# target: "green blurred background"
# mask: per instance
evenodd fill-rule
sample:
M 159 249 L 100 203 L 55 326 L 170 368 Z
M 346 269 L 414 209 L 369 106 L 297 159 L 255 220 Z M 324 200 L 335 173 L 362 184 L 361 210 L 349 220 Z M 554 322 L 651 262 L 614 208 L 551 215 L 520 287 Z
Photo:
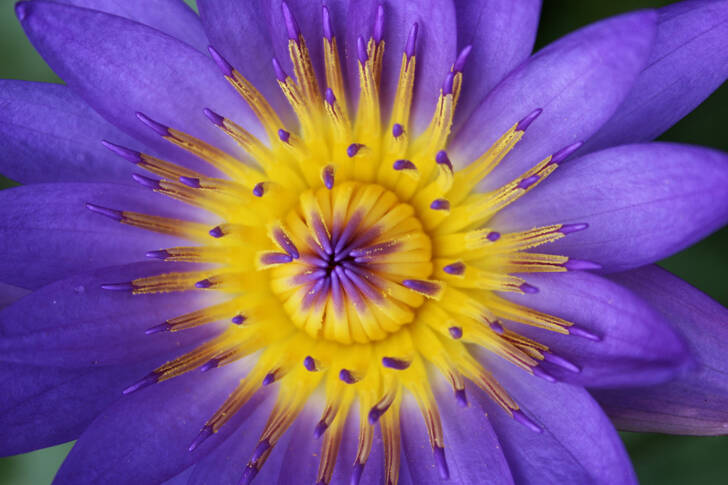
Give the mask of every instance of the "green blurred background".
M 642 485 L 722 485 L 728 483 L 728 437 L 690 437 L 649 434 L 622 433 L 634 463 Z M 728 265 L 728 227 L 688 249 L 662 262 L 664 267 L 688 281 L 722 303 L 728 306 L 728 286 L 725 282 Z M 674 2 L 664 0 L 545 0 L 537 44 L 538 48 L 579 27 L 607 16 L 640 8 L 663 6 Z M 59 78 L 48 68 L 26 39 L 14 15 L 12 0 L 0 0 L 0 78 L 10 78 L 52 82 L 60 82 Z M 728 86 L 724 85 L 703 104 L 659 139 L 701 145 L 728 151 L 728 138 L 725 133 L 728 122 Z M 48 485 L 72 445 L 70 443 L 22 455 L 0 459 L 0 484 L 15 485 Z M 0 176 L 0 188 L 11 186 L 12 182 Z M 194 0 L 185 0 L 194 7 Z

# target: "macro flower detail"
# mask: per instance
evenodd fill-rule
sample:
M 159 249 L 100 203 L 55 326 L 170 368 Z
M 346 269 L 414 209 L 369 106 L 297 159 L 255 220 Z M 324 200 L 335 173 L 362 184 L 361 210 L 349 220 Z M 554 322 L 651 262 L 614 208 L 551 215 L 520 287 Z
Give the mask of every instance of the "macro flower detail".
M 726 154 L 695 147 L 663 144 L 612 145 L 609 120 L 632 115 L 621 103 L 633 95 L 662 37 L 657 13 L 646 11 L 609 19 L 568 36 L 528 59 L 533 31 L 521 31 L 499 60 L 510 63 L 498 80 L 483 72 L 487 32 L 463 27 L 456 40 L 447 26 L 488 12 L 487 2 L 250 2 L 200 1 L 204 33 L 195 14 L 173 1 L 163 3 L 159 17 L 140 10 L 130 20 L 111 3 L 97 10 L 40 1 L 19 2 L 15 12 L 37 48 L 93 112 L 74 99 L 59 105 L 80 114 L 82 140 L 92 131 L 119 174 L 112 184 L 79 175 L 85 183 L 51 186 L 35 199 L 21 188 L 8 190 L 9 227 L 19 231 L 40 222 L 53 228 L 52 249 L 69 246 L 68 255 L 48 265 L 28 263 L 26 253 L 46 237 L 28 230 L 29 244 L 10 250 L 5 276 L 21 263 L 32 281 L 2 280 L 37 291 L 0 311 L 0 349 L 8 366 L 53 366 L 60 378 L 44 373 L 41 379 L 77 381 L 99 399 L 64 429 L 34 442 L 46 444 L 82 436 L 56 478 L 57 483 L 351 483 L 636 483 L 617 434 L 587 388 L 613 409 L 622 401 L 649 408 L 641 390 L 687 374 L 693 358 L 709 361 L 632 278 L 592 274 L 634 269 L 679 250 L 725 224 L 728 217 Z M 728 15 L 725 1 L 695 11 L 668 10 L 666 25 L 681 14 L 711 40 L 710 16 Z M 511 13 L 535 29 L 538 4 L 518 1 L 512 12 L 505 3 L 491 14 Z M 8 165 L 8 175 L 39 183 L 45 175 Z M 121 33 L 118 48 L 95 42 L 105 30 Z M 727 418 L 718 411 L 706 434 L 720 433 Z M 700 88 L 706 97 L 719 83 L 708 76 Z M 683 397 L 681 412 L 691 414 L 696 405 Z M 38 445 L 20 441 L 12 451 Z M 118 443 L 98 451 L 99 441 Z M 629 411 L 616 418 L 631 424 Z

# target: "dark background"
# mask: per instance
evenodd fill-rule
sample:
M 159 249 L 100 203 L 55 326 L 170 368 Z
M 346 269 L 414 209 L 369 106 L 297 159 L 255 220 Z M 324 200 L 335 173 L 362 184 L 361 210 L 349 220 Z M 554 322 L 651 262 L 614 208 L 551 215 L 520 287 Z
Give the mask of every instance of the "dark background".
M 642 485 L 720 485 L 728 483 L 728 437 L 691 437 L 650 434 L 622 433 Z M 713 297 L 724 305 L 728 305 L 728 287 L 725 282 L 728 259 L 728 228 L 724 229 L 690 248 L 659 263 L 663 266 Z M 565 34 L 586 24 L 608 16 L 635 9 L 663 6 L 674 2 L 663 0 L 545 0 L 537 43 L 537 49 Z M 0 77 L 51 82 L 61 82 L 59 78 L 48 68 L 26 39 L 14 15 L 13 0 L 0 0 Z M 724 84 L 709 99 L 659 139 L 701 145 L 728 151 L 728 137 L 725 132 L 728 125 L 728 87 Z M 44 485 L 49 483 L 66 454 L 70 449 L 71 443 L 51 448 L 0 460 L 0 484 L 17 485 Z M 0 188 L 11 186 L 13 182 L 0 177 Z M 195 0 L 186 0 L 193 6 Z

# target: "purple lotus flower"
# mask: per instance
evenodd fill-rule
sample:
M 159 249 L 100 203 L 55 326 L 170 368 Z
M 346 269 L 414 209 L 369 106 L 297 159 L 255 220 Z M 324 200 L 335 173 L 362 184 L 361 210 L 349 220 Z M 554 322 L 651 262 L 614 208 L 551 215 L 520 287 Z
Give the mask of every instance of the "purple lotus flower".
M 18 2 L 16 13 L 33 44 L 68 86 L 2 81 L 2 173 L 27 185 L 0 192 L 2 300 L 14 301 L 0 311 L 0 355 L 3 384 L 0 451 L 6 455 L 79 439 L 53 483 L 214 484 L 360 483 L 559 484 L 631 484 L 637 480 L 608 415 L 623 429 L 700 434 L 728 432 L 727 310 L 651 264 L 701 239 L 728 221 L 728 156 L 709 149 L 651 141 L 704 100 L 728 76 L 728 1 L 691 1 L 607 19 L 562 38 L 531 56 L 540 5 L 537 0 L 360 0 L 219 1 L 199 0 L 200 19 L 180 1 L 35 1 Z

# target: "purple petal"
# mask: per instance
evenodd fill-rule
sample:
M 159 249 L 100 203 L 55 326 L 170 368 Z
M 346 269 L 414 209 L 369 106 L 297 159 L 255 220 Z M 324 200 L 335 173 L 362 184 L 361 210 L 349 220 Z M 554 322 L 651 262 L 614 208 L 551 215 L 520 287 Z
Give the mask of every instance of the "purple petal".
M 728 340 L 728 310 L 707 296 L 683 281 L 657 266 L 649 266 L 610 277 L 634 291 L 660 311 L 685 338 L 698 365 L 666 384 L 625 390 L 599 390 L 593 394 L 620 429 L 645 432 L 703 435 L 720 435 L 728 433 L 728 385 L 725 377 L 728 373 L 728 362 L 725 357 L 725 344 Z
M 514 483 L 499 440 L 487 416 L 478 405 L 463 407 L 459 406 L 450 389 L 445 390 L 444 382 L 439 382 L 441 389 L 437 391 L 438 407 L 443 423 L 445 454 L 450 474 L 449 482 L 457 484 L 509 485 Z M 440 476 L 436 467 L 432 449 L 429 444 L 421 412 L 412 398 L 408 397 L 404 402 L 401 413 L 404 459 L 415 484 L 432 485 L 444 483 Z
M 619 146 L 590 154 L 567 164 L 534 191 L 496 216 L 490 226 L 500 230 L 528 229 L 535 226 L 573 222 L 587 222 L 590 228 L 548 245 L 548 252 L 599 263 L 608 271 L 621 271 L 657 261 L 689 246 L 726 224 L 728 220 L 728 154 L 704 148 L 666 143 Z
M 3 395 L 0 401 L 0 426 L 3 430 L 3 439 L 0 445 L 0 456 L 12 455 L 50 446 L 76 439 L 88 425 L 102 410 L 121 397 L 120 389 L 149 369 L 165 361 L 158 359 L 153 362 L 144 362 L 131 365 L 76 369 L 66 369 L 51 367 L 42 367 L 12 363 L 0 362 L 0 384 L 3 388 Z
M 476 158 L 515 123 L 536 108 L 542 108 L 543 112 L 530 128 L 524 138 L 484 183 L 490 189 L 512 180 L 548 155 L 570 144 L 588 138 L 612 115 L 628 93 L 635 79 L 647 61 L 655 34 L 656 14 L 651 11 L 642 11 L 601 21 L 581 29 L 551 44 L 540 51 L 506 77 L 477 108 L 453 141 L 454 160 L 462 165 Z
M 511 469 L 515 483 L 522 485 L 562 484 L 567 485 L 623 485 L 638 484 L 621 440 L 603 411 L 584 389 L 564 383 L 551 383 L 526 374 L 521 370 L 486 352 L 481 352 L 481 360 L 519 405 L 523 413 L 543 429 L 541 433 L 535 432 L 507 415 L 504 411 L 480 391 L 472 387 L 468 389 L 473 408 L 482 406 L 495 430 Z
M 251 111 L 223 78 L 212 59 L 190 46 L 147 26 L 105 13 L 49 2 L 26 2 L 22 4 L 22 25 L 34 45 L 47 62 L 72 90 L 111 123 L 172 160 L 198 168 L 202 166 L 198 159 L 175 147 L 152 131 L 137 119 L 135 112 L 142 112 L 155 120 L 183 131 L 236 153 L 241 152 L 231 140 L 205 118 L 202 108 L 209 108 L 221 113 L 257 133 L 260 128 Z
M 266 9 L 261 7 L 262 1 L 224 2 L 211 0 L 198 0 L 198 6 L 203 25 L 212 45 L 221 53 L 228 62 L 252 83 L 281 114 L 289 113 L 290 109 L 275 80 L 275 75 L 271 66 L 271 58 L 275 56 Z M 321 36 L 320 30 L 315 37 L 306 40 L 312 43 L 308 46 L 320 50 Z M 309 6 L 307 10 L 312 10 L 315 15 L 321 15 L 320 6 Z M 289 57 L 286 50 L 283 58 Z M 280 11 L 276 18 L 280 19 Z
M 136 142 L 108 123 L 69 90 L 66 86 L 13 80 L 0 80 L 0 103 L 4 107 L 0 113 L 0 171 L 6 176 L 23 184 L 61 181 L 130 183 L 133 165 L 124 161 L 101 145 L 101 139 L 109 139 L 132 146 Z
M 60 485 L 83 483 L 114 483 L 121 475 L 127 483 L 159 483 L 173 477 L 204 457 L 233 432 L 254 406 L 259 397 L 247 405 L 229 423 L 199 446 L 194 452 L 188 451 L 188 443 L 192 442 L 202 426 L 224 400 L 245 373 L 244 366 L 233 364 L 210 374 L 190 373 L 156 385 L 137 393 L 123 397 L 101 414 L 81 436 L 59 471 L 53 483 Z
M 125 0 L 121 3 L 117 0 L 56 0 L 57 2 L 100 11 L 119 16 L 147 25 L 189 44 L 199 50 L 204 52 L 209 42 L 206 37 L 199 18 L 191 8 L 181 0 L 156 0 L 152 2 L 145 0 Z
M 524 61 L 531 53 L 535 40 L 541 6 L 541 0 L 514 1 L 510 0 L 455 0 L 457 18 L 458 40 L 459 50 L 470 44 L 472 48 L 463 72 L 463 86 L 457 110 L 457 119 L 464 122 L 487 93 L 512 70 Z
M 26 289 L 11 285 L 6 284 L 0 282 L 0 309 L 1 309 L 11 304 L 30 293 L 30 291 Z
M 36 288 L 71 274 L 105 266 L 145 260 L 147 250 L 183 244 L 180 239 L 154 233 L 126 225 L 88 210 L 84 205 L 89 202 L 116 209 L 137 211 L 185 219 L 192 219 L 199 211 L 144 189 L 110 184 L 37 184 L 0 191 L 0 251 L 4 256 L 0 261 L 0 280 L 24 288 Z
M 440 89 L 445 78 L 456 58 L 457 27 L 454 4 L 449 0 L 412 0 L 407 2 L 397 1 L 387 2 L 384 6 L 384 39 L 386 46 L 381 86 L 381 95 L 384 119 L 387 118 L 395 94 L 402 56 L 411 27 L 414 23 L 418 24 L 416 55 L 417 68 L 412 113 L 415 134 L 424 129 L 431 118 L 435 108 Z M 347 18 L 346 48 L 348 53 L 356 52 L 356 40 L 361 35 L 368 41 L 374 25 L 379 0 L 365 0 L 350 3 Z M 353 58 L 349 56 L 349 86 L 357 99 L 359 90 L 358 69 Z M 406 120 L 396 120 L 408 128 Z
M 103 290 L 101 285 L 110 281 L 129 281 L 134 278 L 182 270 L 190 267 L 168 263 L 149 262 L 105 268 L 56 282 L 37 291 L 0 311 L 0 360 L 35 365 L 50 365 L 68 367 L 102 366 L 138 362 L 199 342 L 220 330 L 221 326 L 213 324 L 172 334 L 165 332 L 146 335 L 145 330 L 166 320 L 218 302 L 206 292 L 186 292 L 148 295 L 134 295 L 129 292 Z
M 521 304 L 571 321 L 588 332 L 599 337 L 599 342 L 573 335 L 565 335 L 512 323 L 507 326 L 548 346 L 551 353 L 579 367 L 580 371 L 575 372 L 549 362 L 542 363 L 538 366 L 559 380 L 588 387 L 612 387 L 646 385 L 663 382 L 672 377 L 685 366 L 688 360 L 688 353 L 682 340 L 662 316 L 634 293 L 602 277 L 584 272 L 527 275 L 530 281 L 540 289 L 538 294 L 517 295 L 502 294 L 507 298 Z
M 728 78 L 728 1 L 707 1 L 700 0 L 679 2 L 660 9 L 656 42 L 648 64 L 636 81 L 629 95 L 611 119 L 590 139 L 581 153 L 621 144 L 648 141 L 657 137 L 694 109 Z

